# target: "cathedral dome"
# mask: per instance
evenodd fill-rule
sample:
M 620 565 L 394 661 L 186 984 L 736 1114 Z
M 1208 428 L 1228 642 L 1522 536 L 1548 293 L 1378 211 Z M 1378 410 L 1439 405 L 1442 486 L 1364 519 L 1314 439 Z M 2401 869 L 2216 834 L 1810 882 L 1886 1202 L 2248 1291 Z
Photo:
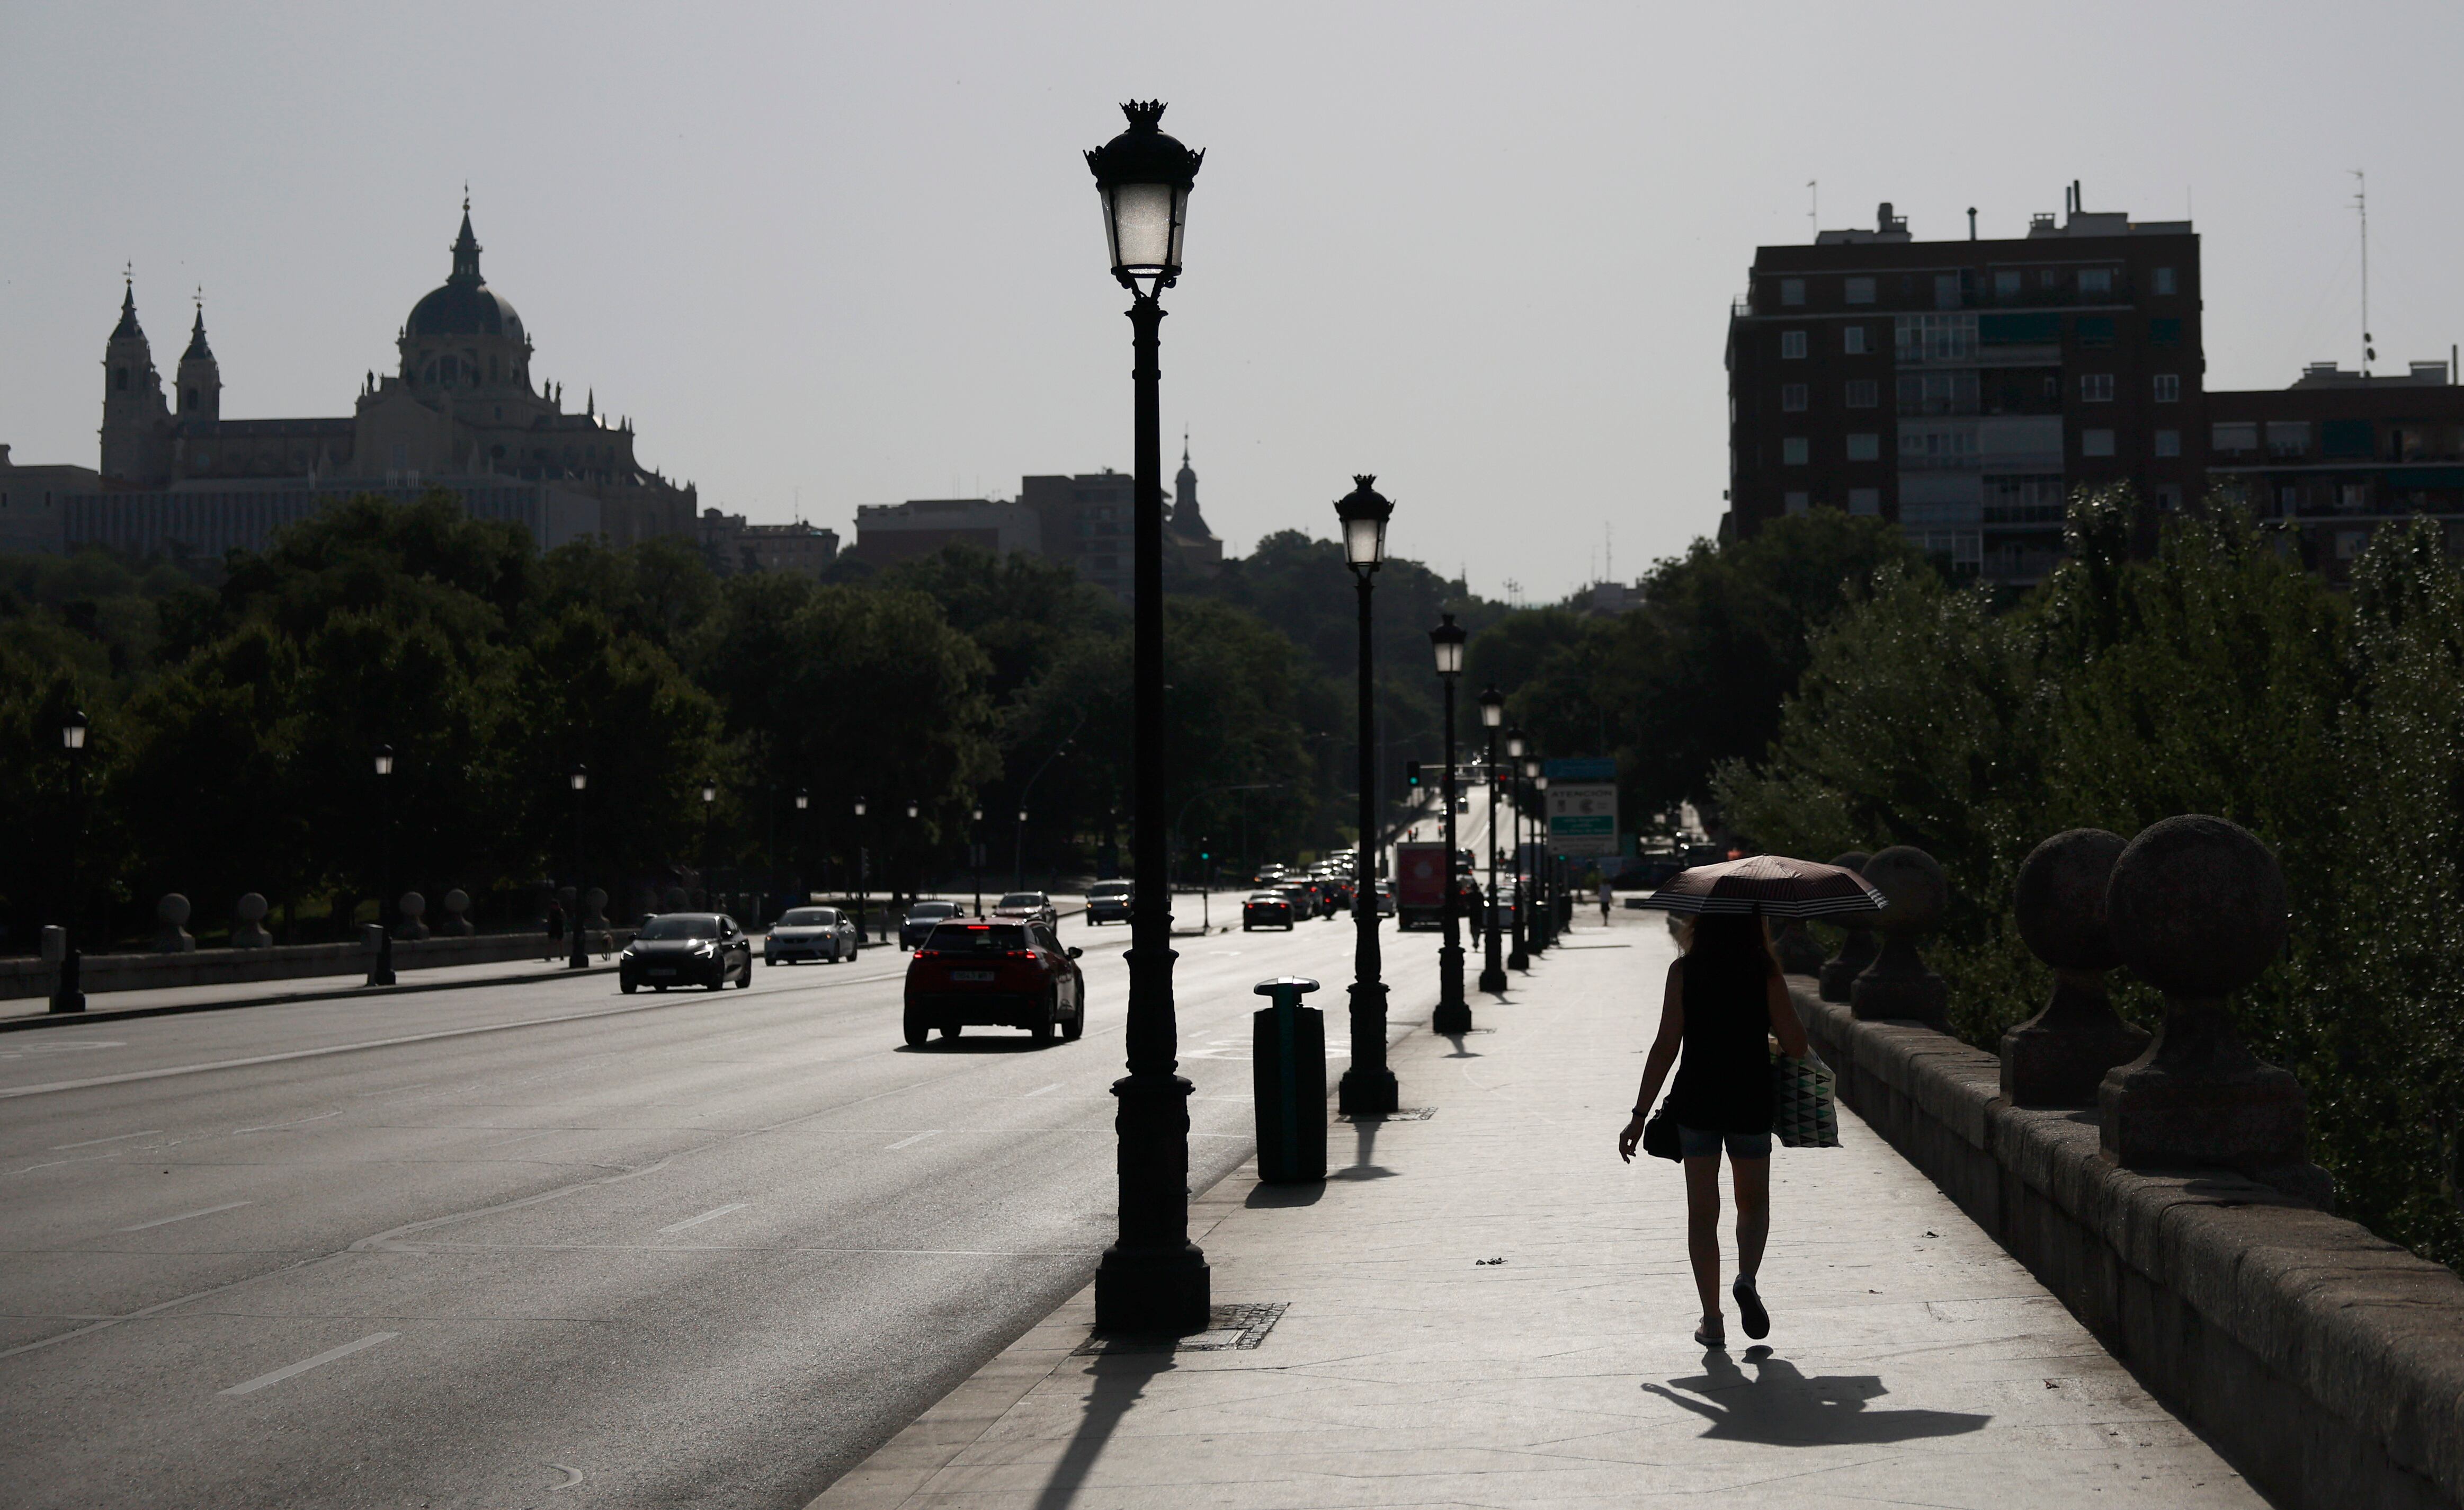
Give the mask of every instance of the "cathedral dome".
M 406 322 L 404 333 L 408 340 L 471 335 L 500 336 L 519 343 L 525 337 L 519 317 L 509 301 L 487 287 L 480 276 L 478 261 L 481 249 L 473 234 L 466 204 L 460 233 L 452 248 L 454 265 L 447 282 L 419 300 Z

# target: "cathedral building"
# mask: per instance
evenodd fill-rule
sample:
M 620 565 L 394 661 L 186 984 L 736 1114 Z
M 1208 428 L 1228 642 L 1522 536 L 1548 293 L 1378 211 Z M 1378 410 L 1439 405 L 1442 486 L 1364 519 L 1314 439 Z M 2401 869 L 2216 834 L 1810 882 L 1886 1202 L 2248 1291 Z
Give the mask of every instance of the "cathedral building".
M 455 493 L 471 515 L 523 523 L 542 549 L 584 538 L 621 546 L 657 536 L 695 535 L 697 491 L 638 462 L 632 424 L 599 413 L 591 397 L 579 411 L 566 409 L 561 386 L 534 382 L 532 340 L 513 303 L 485 284 L 467 201 L 447 280 L 419 300 L 397 334 L 398 370 L 382 377 L 368 372 L 348 417 L 231 419 L 222 416 L 223 387 L 200 306 L 167 396 L 137 312 L 132 281 L 105 350 L 99 477 L 87 487 L 44 490 L 51 524 L 25 515 L 6 522 L 12 539 L 56 527 L 57 549 L 92 543 L 145 553 L 167 550 L 205 555 L 264 547 L 274 530 L 340 498 L 371 492 L 406 500 L 436 487 Z M 0 462 L 0 489 L 11 475 Z

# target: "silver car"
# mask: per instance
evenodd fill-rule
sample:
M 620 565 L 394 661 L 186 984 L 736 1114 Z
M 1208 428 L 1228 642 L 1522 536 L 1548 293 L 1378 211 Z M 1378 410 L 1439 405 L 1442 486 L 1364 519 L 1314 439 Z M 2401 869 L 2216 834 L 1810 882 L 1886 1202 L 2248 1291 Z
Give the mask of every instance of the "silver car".
M 825 906 L 789 908 L 771 925 L 763 944 L 763 962 L 768 966 L 800 960 L 835 963 L 854 957 L 860 944 L 851 918 L 840 908 Z
M 1047 926 L 1057 926 L 1058 920 L 1057 911 L 1047 895 L 1037 890 L 1010 893 L 1000 898 L 992 911 L 994 921 L 1008 922 L 1041 922 Z

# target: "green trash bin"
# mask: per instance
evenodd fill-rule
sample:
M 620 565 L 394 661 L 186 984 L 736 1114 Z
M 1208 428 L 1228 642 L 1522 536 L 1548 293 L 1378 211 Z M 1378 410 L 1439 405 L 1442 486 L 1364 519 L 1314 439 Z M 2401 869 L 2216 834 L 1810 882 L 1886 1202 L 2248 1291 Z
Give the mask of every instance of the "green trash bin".
M 1301 1006 L 1302 995 L 1320 988 L 1316 980 L 1285 977 L 1257 984 L 1255 993 L 1272 998 L 1272 1005 L 1253 1013 L 1253 1093 L 1256 1115 L 1260 1179 L 1266 1183 L 1305 1183 L 1324 1180 L 1327 1168 L 1327 1091 L 1324 1015 L 1320 1010 Z

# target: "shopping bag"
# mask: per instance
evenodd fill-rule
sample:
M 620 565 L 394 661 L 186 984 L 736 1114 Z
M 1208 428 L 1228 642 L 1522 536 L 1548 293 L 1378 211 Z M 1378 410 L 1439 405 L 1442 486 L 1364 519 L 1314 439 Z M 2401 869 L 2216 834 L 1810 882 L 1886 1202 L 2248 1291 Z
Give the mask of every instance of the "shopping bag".
M 1834 1071 L 1811 1051 L 1802 1059 L 1775 1054 L 1771 1061 L 1772 1121 L 1774 1135 L 1781 1145 L 1791 1147 L 1839 1147 Z

